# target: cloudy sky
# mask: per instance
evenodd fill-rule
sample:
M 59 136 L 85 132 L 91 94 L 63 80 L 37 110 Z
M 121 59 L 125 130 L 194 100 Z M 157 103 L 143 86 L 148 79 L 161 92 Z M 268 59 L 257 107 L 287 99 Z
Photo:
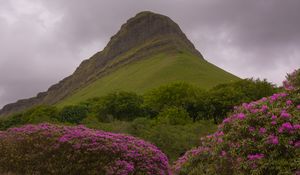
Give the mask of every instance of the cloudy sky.
M 169 16 L 180 25 L 182 29 L 208 61 L 242 78 L 250 77 L 263 78 L 278 84 L 283 80 L 286 73 L 300 67 L 300 9 L 300 0 L 294 0 L 172 0 L 155 1 L 151 0 L 0 0 L 0 107 L 7 103 L 16 101 L 18 99 L 33 96 L 38 92 L 46 90 L 50 86 L 72 73 L 82 60 L 87 59 L 96 52 L 102 50 L 112 35 L 116 33 L 125 21 L 140 11 L 149 10 Z

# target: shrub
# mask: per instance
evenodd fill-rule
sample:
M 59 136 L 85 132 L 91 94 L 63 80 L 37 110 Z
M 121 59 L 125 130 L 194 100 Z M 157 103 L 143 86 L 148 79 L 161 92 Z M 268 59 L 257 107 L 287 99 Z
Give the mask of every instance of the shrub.
M 0 130 L 5 130 L 8 128 L 20 125 L 29 124 L 34 124 L 46 122 L 57 122 L 57 118 L 58 112 L 57 108 L 53 106 L 41 105 L 42 106 L 37 106 L 20 113 L 13 114 L 2 119 L 1 118 L 0 125 Z
M 295 90 L 295 88 L 298 88 L 299 90 L 300 84 L 300 69 L 296 70 L 292 73 L 291 74 L 287 74 L 286 79 L 287 80 L 283 82 L 283 84 L 286 90 Z
M 144 115 L 142 106 L 143 102 L 143 98 L 135 93 L 131 92 L 127 92 L 121 91 L 122 92 L 117 92 L 111 93 L 101 98 L 95 110 L 99 119 L 104 122 L 107 121 L 111 121 L 112 119 L 125 120 L 129 121 L 142 116 Z
M 259 175 L 268 174 L 299 174 L 300 172 L 300 118 L 300 94 L 297 86 L 292 88 L 288 87 L 288 92 L 278 93 L 266 98 L 256 101 L 250 103 L 246 103 L 236 108 L 231 116 L 223 120 L 223 123 L 219 125 L 218 131 L 214 134 L 201 139 L 200 146 L 188 152 L 175 163 L 174 168 L 178 174 L 232 174 L 255 174 Z M 292 82 L 286 81 L 290 84 Z
M 177 83 L 172 83 L 167 85 L 161 86 L 152 90 L 148 92 L 144 95 L 145 103 L 146 108 L 150 110 L 150 115 L 151 113 L 153 117 L 157 115 L 166 108 L 172 107 L 176 107 L 185 109 L 189 114 L 189 116 L 195 120 L 196 120 L 198 110 L 196 105 L 197 105 L 199 100 L 205 92 L 201 89 L 194 85 L 182 82 L 175 82 Z
M 65 122 L 74 124 L 78 124 L 86 117 L 87 117 L 88 112 L 85 106 L 79 105 L 70 105 L 72 106 L 67 106 L 62 109 L 59 113 L 58 120 L 61 122 Z
M 28 125 L 18 128 L 12 128 L 6 131 L 0 133 L 0 173 L 5 173 L 10 172 L 18 174 L 100 174 L 112 174 L 116 175 L 135 174 L 139 175 L 146 174 L 168 174 L 168 161 L 165 155 L 153 145 L 133 137 L 120 134 L 114 134 L 97 130 L 88 129 L 82 126 L 71 127 L 47 124 L 41 124 L 37 125 Z
M 210 90 L 206 99 L 206 113 L 202 114 L 205 116 L 209 116 L 214 119 L 215 123 L 221 122 L 227 114 L 233 110 L 234 106 L 242 104 L 244 102 L 249 102 L 260 99 L 260 98 L 271 95 L 277 91 L 273 84 L 270 83 L 265 80 L 244 79 L 236 82 L 218 85 Z
M 192 119 L 189 117 L 189 113 L 184 109 L 180 107 L 170 107 L 166 108 L 158 114 L 157 119 L 156 118 L 157 123 L 163 124 L 178 125 L 183 125 L 187 124 L 192 123 Z

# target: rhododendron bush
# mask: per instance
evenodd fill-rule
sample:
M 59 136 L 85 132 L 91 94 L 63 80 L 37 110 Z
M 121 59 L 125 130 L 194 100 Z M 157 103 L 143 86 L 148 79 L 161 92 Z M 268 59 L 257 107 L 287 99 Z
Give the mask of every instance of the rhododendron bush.
M 284 82 L 285 89 L 284 91 L 251 103 L 245 103 L 235 109 L 232 115 L 224 120 L 219 126 L 217 132 L 202 139 L 199 147 L 187 152 L 187 153 L 175 162 L 174 169 L 178 174 L 188 174 L 192 175 L 207 174 L 283 174 L 291 174 L 300 175 L 300 91 L 299 84 L 300 71 L 298 70 L 287 76 L 287 81 Z
M 95 130 L 89 129 L 83 126 L 79 126 L 73 127 L 48 124 L 41 124 L 37 125 L 28 125 L 18 128 L 11 128 L 6 131 L 0 132 L 0 174 L 10 172 L 18 174 L 107 174 L 116 175 L 139 174 L 168 174 L 168 161 L 165 155 L 153 145 L 142 140 L 133 137 L 120 134 L 116 134 Z

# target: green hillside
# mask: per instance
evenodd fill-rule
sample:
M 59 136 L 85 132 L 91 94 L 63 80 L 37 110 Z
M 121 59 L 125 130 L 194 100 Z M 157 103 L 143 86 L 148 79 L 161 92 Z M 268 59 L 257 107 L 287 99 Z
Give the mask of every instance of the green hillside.
M 171 54 L 161 53 L 149 58 L 138 61 L 124 66 L 111 73 L 108 75 L 101 78 L 84 88 L 77 91 L 69 97 L 58 103 L 59 106 L 74 104 L 78 103 L 89 98 L 100 96 L 110 92 L 118 90 L 133 91 L 138 93 L 142 93 L 149 89 L 160 86 L 160 85 L 176 81 L 183 81 L 195 84 L 206 89 L 221 83 L 226 83 L 240 79 L 239 78 L 231 74 L 196 56 L 186 53 Z

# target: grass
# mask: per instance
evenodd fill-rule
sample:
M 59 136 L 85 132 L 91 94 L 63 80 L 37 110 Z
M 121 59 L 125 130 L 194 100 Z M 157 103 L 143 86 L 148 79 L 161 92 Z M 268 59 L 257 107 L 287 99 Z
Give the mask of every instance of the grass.
M 61 107 L 67 105 L 75 104 L 90 98 L 104 95 L 110 92 L 120 90 L 131 91 L 139 93 L 142 93 L 152 88 L 168 83 L 178 81 L 183 81 L 197 85 L 205 89 L 207 89 L 221 83 L 226 83 L 238 80 L 239 78 L 194 55 L 186 53 L 170 54 L 165 53 L 163 54 L 158 54 L 149 58 L 145 59 L 126 65 L 107 75 L 101 78 L 84 88 L 77 91 L 72 95 L 58 103 L 57 106 Z

